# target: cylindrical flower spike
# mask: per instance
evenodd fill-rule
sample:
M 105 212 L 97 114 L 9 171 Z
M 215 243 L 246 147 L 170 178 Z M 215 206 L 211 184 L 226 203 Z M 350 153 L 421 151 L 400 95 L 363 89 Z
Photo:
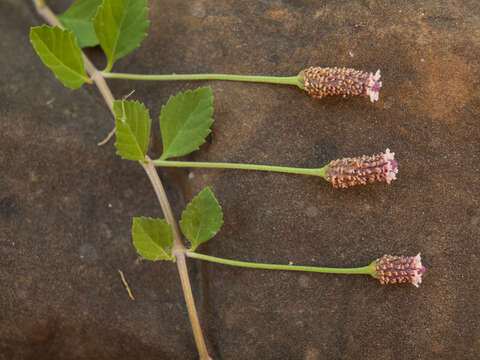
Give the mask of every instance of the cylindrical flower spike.
M 422 280 L 422 276 L 426 270 L 421 261 L 420 253 L 413 257 L 397 256 L 385 255 L 375 261 L 372 265 L 373 270 L 376 271 L 371 275 L 378 279 L 382 285 L 387 284 L 405 283 L 409 282 L 418 287 Z
M 394 154 L 387 148 L 385 152 L 377 155 L 352 158 L 345 158 L 331 161 L 327 167 L 325 172 L 327 181 L 331 182 L 335 188 L 346 188 L 354 185 L 371 183 L 376 181 L 389 183 L 396 178 L 398 171 L 398 163 L 394 159 Z
M 342 95 L 346 96 L 355 95 L 364 95 L 369 97 L 372 103 L 379 99 L 379 90 L 383 84 L 379 80 L 381 76 L 379 69 L 375 74 L 356 70 L 349 68 L 333 68 L 311 67 L 302 71 L 299 76 L 304 86 L 304 90 L 313 97 L 319 99 L 329 95 Z

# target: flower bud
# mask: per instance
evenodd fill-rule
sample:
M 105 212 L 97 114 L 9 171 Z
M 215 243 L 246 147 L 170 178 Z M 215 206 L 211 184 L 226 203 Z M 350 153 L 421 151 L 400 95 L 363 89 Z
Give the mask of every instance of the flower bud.
M 421 258 L 420 253 L 414 257 L 397 256 L 385 255 L 375 261 L 373 265 L 374 273 L 372 276 L 378 279 L 382 285 L 386 284 L 405 283 L 409 282 L 418 287 L 422 280 L 422 276 L 426 271 L 421 262 Z
M 333 68 L 311 67 L 299 73 L 301 80 L 304 85 L 304 90 L 313 97 L 319 99 L 329 95 L 342 95 L 346 96 L 355 95 L 362 95 L 369 96 L 372 103 L 379 99 L 379 90 L 383 84 L 379 80 L 381 76 L 379 69 L 375 74 L 364 72 L 349 68 Z
M 396 179 L 396 175 L 398 171 L 398 163 L 394 159 L 394 154 L 388 148 L 384 153 L 371 156 L 365 156 L 353 158 L 345 158 L 332 161 L 329 163 L 325 172 L 327 181 L 331 182 L 335 188 L 346 188 L 354 185 L 371 183 L 376 181 L 389 183 Z

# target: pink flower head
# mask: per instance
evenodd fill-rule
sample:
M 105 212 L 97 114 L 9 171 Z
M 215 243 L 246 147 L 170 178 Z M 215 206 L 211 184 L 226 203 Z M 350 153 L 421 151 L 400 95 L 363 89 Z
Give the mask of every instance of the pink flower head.
M 394 154 L 387 148 L 385 152 L 377 155 L 352 158 L 345 158 L 332 161 L 328 164 L 326 171 L 326 179 L 336 188 L 346 188 L 354 185 L 371 183 L 376 181 L 389 183 L 395 179 L 398 172 L 398 164 L 394 158 Z
M 321 98 L 330 95 L 342 95 L 346 96 L 353 95 L 364 95 L 369 97 L 372 103 L 379 99 L 379 90 L 383 84 L 379 80 L 381 76 L 379 69 L 375 74 L 356 70 L 349 68 L 333 68 L 311 67 L 301 72 L 301 76 L 305 91 L 315 98 Z
M 422 280 L 422 276 L 426 270 L 421 261 L 420 253 L 413 257 L 397 256 L 385 255 L 375 261 L 373 265 L 375 272 L 373 276 L 379 280 L 382 285 L 386 284 L 405 283 L 409 282 L 418 287 Z

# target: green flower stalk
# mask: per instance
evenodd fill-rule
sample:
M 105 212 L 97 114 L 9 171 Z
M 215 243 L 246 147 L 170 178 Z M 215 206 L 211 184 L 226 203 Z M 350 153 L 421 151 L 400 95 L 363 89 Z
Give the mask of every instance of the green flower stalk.
M 355 268 L 337 268 L 273 264 L 268 264 L 239 261 L 221 258 L 200 254 L 193 251 L 186 251 L 187 257 L 233 266 L 259 269 L 293 271 L 312 272 L 342 274 L 366 274 L 378 279 L 382 285 L 387 284 L 397 284 L 409 282 L 418 287 L 422 280 L 421 277 L 425 272 L 425 268 L 421 263 L 420 253 L 414 257 L 397 256 L 385 255 L 366 266 Z
M 310 67 L 310 68 L 303 70 L 296 76 L 285 77 L 267 76 L 243 75 L 219 74 L 180 74 L 158 75 L 116 73 L 108 72 L 102 72 L 103 77 L 111 79 L 151 80 L 162 81 L 193 80 L 217 80 L 266 83 L 292 85 L 296 86 L 306 91 L 308 94 L 317 99 L 327 96 L 335 95 L 348 96 L 361 95 L 369 97 L 372 103 L 379 99 L 379 90 L 383 84 L 379 80 L 381 76 L 379 70 L 374 74 L 370 72 L 364 72 L 349 68 Z
M 157 159 L 152 161 L 155 166 L 166 167 L 187 167 L 206 168 L 229 169 L 254 170 L 263 171 L 288 173 L 319 176 L 331 183 L 334 188 L 345 188 L 361 184 L 365 184 L 375 182 L 385 182 L 389 184 L 395 179 L 398 172 L 398 164 L 394 158 L 394 154 L 388 149 L 383 153 L 377 155 L 338 159 L 321 168 L 315 169 L 275 166 L 252 164 L 202 162 L 173 161 Z

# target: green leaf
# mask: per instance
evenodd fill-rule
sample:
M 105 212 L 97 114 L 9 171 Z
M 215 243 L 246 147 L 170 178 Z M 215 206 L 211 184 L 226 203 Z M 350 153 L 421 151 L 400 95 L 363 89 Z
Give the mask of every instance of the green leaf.
M 30 35 L 30 40 L 35 50 L 45 65 L 51 69 L 59 80 L 66 86 L 72 89 L 76 89 L 82 86 L 86 82 L 92 82 L 87 76 L 85 70 L 81 51 L 73 34 L 67 30 L 63 30 L 58 27 L 52 27 L 45 25 L 31 28 Z
M 58 17 L 63 26 L 74 33 L 77 38 L 80 47 L 87 47 L 99 45 L 99 41 L 96 35 L 92 21 L 96 14 L 98 8 L 102 2 L 102 0 L 76 0 L 68 10 Z
M 116 140 L 115 145 L 118 155 L 125 159 L 132 160 L 145 160 L 146 153 L 148 148 L 151 124 L 151 120 L 148 109 L 146 109 L 145 105 L 137 101 L 116 100 L 114 103 L 114 111 L 116 118 Z
M 149 25 L 148 16 L 148 10 L 146 6 L 146 0 L 104 0 L 102 5 L 98 9 L 96 16 L 93 21 L 95 31 L 101 46 L 107 57 L 108 62 L 105 71 L 110 71 L 113 65 L 116 61 L 129 53 L 139 46 L 142 41 L 146 36 L 146 31 Z
M 219 230 L 223 223 L 223 214 L 219 204 L 210 188 L 207 187 L 203 190 L 188 204 L 187 208 L 183 211 L 180 226 L 184 235 L 190 242 L 192 246 L 191 250 L 194 251 L 200 244 L 205 242 L 212 238 Z
M 173 232 L 171 227 L 164 219 L 156 219 L 145 217 L 136 217 L 133 219 L 132 232 L 133 242 L 137 251 L 144 259 L 156 261 L 157 260 L 170 260 L 174 261 L 174 257 L 172 256 L 173 238 Z
M 204 143 L 207 135 L 211 132 L 210 127 L 214 120 L 212 119 L 213 109 L 213 99 L 212 92 L 210 87 L 197 88 L 194 92 L 189 90 L 184 93 L 179 93 L 175 97 L 171 96 L 166 105 L 162 107 L 160 118 L 160 123 L 163 145 L 163 153 L 160 159 L 164 160 L 168 158 L 182 156 L 199 149 L 199 146 Z

